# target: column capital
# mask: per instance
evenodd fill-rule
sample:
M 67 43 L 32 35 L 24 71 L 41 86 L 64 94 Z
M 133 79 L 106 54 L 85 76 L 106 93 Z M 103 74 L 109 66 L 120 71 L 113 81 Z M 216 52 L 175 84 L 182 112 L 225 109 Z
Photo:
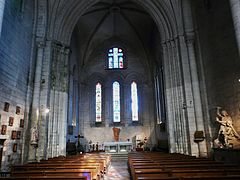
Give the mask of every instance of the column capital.
M 46 43 L 43 41 L 37 41 L 36 43 L 38 48 L 43 48 L 44 47 Z
M 195 33 L 193 32 L 189 32 L 184 35 L 184 36 L 186 44 L 193 44 L 195 40 Z

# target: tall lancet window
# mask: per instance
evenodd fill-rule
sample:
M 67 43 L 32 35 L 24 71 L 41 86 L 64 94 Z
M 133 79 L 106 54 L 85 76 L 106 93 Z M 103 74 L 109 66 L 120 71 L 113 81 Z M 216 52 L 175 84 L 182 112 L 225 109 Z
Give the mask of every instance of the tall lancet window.
M 108 54 L 108 68 L 111 69 L 120 69 L 124 68 L 124 64 L 123 51 L 121 48 L 114 47 L 114 48 L 109 49 Z
M 96 122 L 102 122 L 102 87 L 100 83 L 97 83 L 96 86 Z
M 137 86 L 136 82 L 132 82 L 131 85 L 131 100 L 132 116 L 132 121 L 138 121 L 139 117 L 138 119 L 138 99 Z
M 120 85 L 116 80 L 113 84 L 113 122 L 120 122 Z

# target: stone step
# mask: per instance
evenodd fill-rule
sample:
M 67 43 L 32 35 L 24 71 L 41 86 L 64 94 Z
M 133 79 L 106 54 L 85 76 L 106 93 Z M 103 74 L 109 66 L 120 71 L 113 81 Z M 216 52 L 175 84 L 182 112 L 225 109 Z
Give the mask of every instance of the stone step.
M 126 153 L 122 154 L 118 153 L 120 154 L 111 154 L 112 160 L 113 161 L 127 161 L 128 159 L 128 154 Z

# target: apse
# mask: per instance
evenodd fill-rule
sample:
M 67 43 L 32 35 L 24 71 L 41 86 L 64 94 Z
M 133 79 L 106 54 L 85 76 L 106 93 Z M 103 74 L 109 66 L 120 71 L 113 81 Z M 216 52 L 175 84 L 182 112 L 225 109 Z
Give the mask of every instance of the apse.
M 78 133 L 84 136 L 82 143 L 88 146 L 88 142 L 92 142 L 102 144 L 113 141 L 113 135 L 112 128 L 117 127 L 121 129 L 120 137 L 120 141 L 136 140 L 142 140 L 147 137 L 149 146 L 153 146 L 160 133 L 155 134 L 157 128 L 159 128 L 154 109 L 154 89 L 153 74 L 156 70 L 156 64 L 160 63 L 159 55 L 156 51 L 159 47 L 160 38 L 156 25 L 152 18 L 144 8 L 132 1 L 121 0 L 119 1 L 100 1 L 85 11 L 79 19 L 75 27 L 72 35 L 70 47 L 72 51 L 70 59 L 70 71 L 69 104 L 68 128 L 72 131 L 68 135 L 68 139 L 74 140 L 74 136 Z

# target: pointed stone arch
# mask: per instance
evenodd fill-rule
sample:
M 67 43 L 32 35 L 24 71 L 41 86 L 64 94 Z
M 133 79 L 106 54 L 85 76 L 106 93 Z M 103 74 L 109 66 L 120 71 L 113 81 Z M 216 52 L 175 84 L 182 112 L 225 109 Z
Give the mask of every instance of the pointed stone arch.
M 143 7 L 150 15 L 158 28 L 162 45 L 162 53 L 164 73 L 166 86 L 167 102 L 169 106 L 167 111 L 169 123 L 168 131 L 173 132 L 177 131 L 180 134 L 169 133 L 169 144 L 173 147 L 169 148 L 171 152 L 177 152 L 194 155 L 206 155 L 206 142 L 199 144 L 194 144 L 193 140 L 189 138 L 198 130 L 204 130 L 200 93 L 198 87 L 199 85 L 194 48 L 194 31 L 192 28 L 192 18 L 191 14 L 190 1 L 180 1 L 174 2 L 166 0 L 152 1 L 133 0 L 132 2 L 136 3 Z M 83 1 L 65 0 L 55 4 L 59 1 L 54 1 L 38 0 L 37 27 L 37 32 L 38 38 L 43 40 L 48 39 L 49 43 L 49 46 L 44 48 L 43 54 L 49 55 L 49 51 L 51 51 L 51 40 L 65 48 L 70 44 L 72 33 L 77 22 L 85 10 L 89 8 L 100 0 Z M 182 105 L 185 103 L 193 102 L 194 99 L 193 108 L 182 116 Z M 47 9 L 52 7 L 56 7 L 52 14 L 48 14 L 44 7 Z M 184 120 L 185 126 L 181 129 L 177 129 L 177 125 L 182 124 Z M 51 56 L 47 61 L 51 62 Z M 177 114 L 173 111 L 177 110 Z M 181 137 L 178 140 L 178 135 Z M 45 26 L 47 21 L 49 23 Z
M 40 0 L 37 8 L 39 12 L 38 15 L 38 30 L 40 37 L 43 37 L 45 32 L 42 25 L 47 22 L 47 36 L 48 38 L 57 40 L 65 44 L 69 44 L 71 39 L 71 35 L 76 24 L 78 20 L 85 11 L 100 0 L 82 1 L 75 1 L 71 0 L 70 2 L 66 0 L 59 2 L 54 1 L 49 1 L 47 5 L 47 0 Z M 177 8 L 181 8 L 181 6 L 173 8 L 173 6 L 177 6 L 172 4 L 167 1 L 147 1 L 133 0 L 133 2 L 138 4 L 144 8 L 148 12 L 155 22 L 158 28 L 162 41 L 174 38 L 177 34 L 177 29 L 178 31 L 177 25 L 178 23 L 176 17 L 178 16 L 175 11 Z M 51 13 L 47 14 L 47 9 L 52 9 Z

